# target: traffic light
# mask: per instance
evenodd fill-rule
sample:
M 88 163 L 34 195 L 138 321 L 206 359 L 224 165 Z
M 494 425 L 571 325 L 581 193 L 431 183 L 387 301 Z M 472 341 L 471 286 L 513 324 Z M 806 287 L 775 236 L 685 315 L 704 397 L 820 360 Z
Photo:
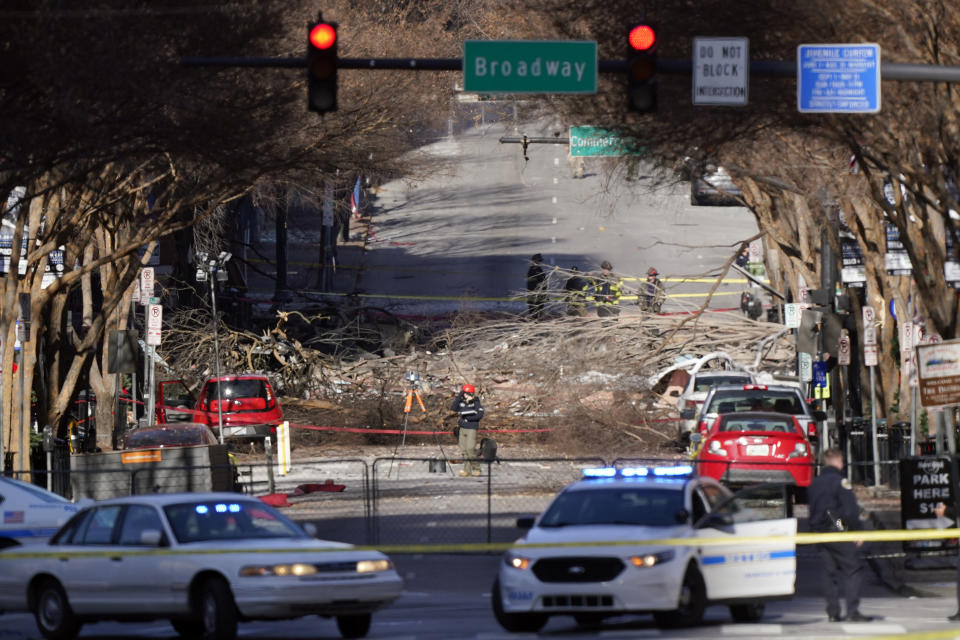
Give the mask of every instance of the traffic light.
M 307 61 L 308 83 L 308 110 L 320 113 L 337 111 L 337 24 L 322 21 L 308 25 Z
M 657 111 L 657 80 L 656 73 L 657 67 L 656 54 L 657 42 L 656 29 L 651 25 L 644 22 L 631 28 L 628 34 L 627 69 L 627 85 L 628 109 L 640 113 L 651 113 Z

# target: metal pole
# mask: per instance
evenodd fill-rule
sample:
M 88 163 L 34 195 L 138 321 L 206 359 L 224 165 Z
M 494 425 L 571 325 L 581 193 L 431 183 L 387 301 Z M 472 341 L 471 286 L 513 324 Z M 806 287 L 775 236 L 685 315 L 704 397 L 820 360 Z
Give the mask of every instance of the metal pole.
M 24 411 L 29 409 L 25 399 L 26 395 L 25 382 L 25 363 L 26 341 L 21 340 L 20 361 L 19 369 L 20 389 L 19 436 L 19 446 L 22 447 L 24 440 Z M 22 462 L 25 458 L 29 456 L 29 451 L 25 452 L 21 452 L 21 469 L 26 468 Z
M 219 437 L 220 443 L 224 445 L 224 436 L 222 412 L 222 382 L 221 378 L 218 335 L 218 320 L 216 307 L 215 290 L 215 281 L 213 271 L 208 264 L 208 279 L 210 288 L 214 328 L 215 350 L 215 372 L 217 380 L 217 410 Z
M 956 435 L 954 431 L 954 426 L 953 405 L 944 409 L 941 413 L 944 415 L 946 431 L 948 450 L 951 455 L 955 455 L 957 451 Z
M 268 494 L 272 494 L 275 493 L 275 485 L 273 463 L 273 456 L 271 439 L 268 435 L 264 440 L 264 445 L 267 464 Z
M 918 437 L 918 420 L 919 416 L 918 409 L 919 402 L 918 393 L 918 386 L 913 386 L 911 396 L 912 396 L 911 417 L 911 446 L 912 454 L 915 455 L 916 448 L 916 444 Z
M 875 367 L 869 367 L 870 373 L 871 401 L 871 419 L 872 447 L 874 463 L 874 487 L 879 486 L 880 482 L 879 453 L 877 430 L 876 405 L 875 380 Z
M 152 389 L 149 376 L 152 347 L 146 343 L 146 328 L 149 324 L 149 304 L 144 305 L 144 389 L 143 393 L 144 401 L 144 412 L 143 419 L 147 425 L 151 423 L 151 416 L 154 410 L 154 403 L 151 393 Z

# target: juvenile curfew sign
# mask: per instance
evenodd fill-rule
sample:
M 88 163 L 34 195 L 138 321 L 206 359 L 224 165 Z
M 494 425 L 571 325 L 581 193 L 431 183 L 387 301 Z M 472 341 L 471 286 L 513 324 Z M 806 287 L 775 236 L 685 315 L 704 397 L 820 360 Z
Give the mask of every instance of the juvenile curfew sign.
M 470 93 L 543 93 L 596 94 L 598 71 L 597 45 L 595 41 L 527 41 L 515 40 L 487 41 L 469 40 L 464 42 L 463 66 L 464 82 L 464 91 Z

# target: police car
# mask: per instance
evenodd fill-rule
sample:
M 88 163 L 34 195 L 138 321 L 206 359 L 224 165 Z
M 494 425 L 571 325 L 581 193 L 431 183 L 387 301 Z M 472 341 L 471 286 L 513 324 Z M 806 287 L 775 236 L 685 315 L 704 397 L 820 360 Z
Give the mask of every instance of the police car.
M 58 495 L 31 484 L 5 476 L 0 476 L 0 543 L 0 548 L 18 543 L 43 542 L 50 537 L 70 518 L 80 510 L 81 505 L 75 504 Z
M 672 627 L 699 624 L 708 605 L 726 604 L 737 622 L 753 622 L 762 619 L 765 601 L 790 598 L 794 594 L 796 569 L 796 519 L 791 516 L 784 485 L 757 485 L 734 494 L 711 478 L 695 476 L 691 465 L 584 469 L 583 478 L 562 490 L 538 518 L 518 518 L 517 525 L 530 530 L 505 553 L 492 589 L 492 607 L 499 624 L 510 632 L 537 632 L 552 615 L 571 615 L 579 625 L 594 625 L 611 616 L 652 613 L 659 626 Z

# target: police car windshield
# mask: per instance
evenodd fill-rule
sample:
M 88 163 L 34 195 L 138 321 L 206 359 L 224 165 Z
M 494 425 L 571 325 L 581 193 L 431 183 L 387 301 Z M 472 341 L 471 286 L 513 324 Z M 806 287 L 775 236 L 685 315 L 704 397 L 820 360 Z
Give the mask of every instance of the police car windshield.
M 539 521 L 539 527 L 560 527 L 576 525 L 603 525 L 608 524 L 662 527 L 677 525 L 676 513 L 683 508 L 683 491 L 675 489 L 643 487 L 611 487 L 607 486 L 566 492 L 558 496 Z

